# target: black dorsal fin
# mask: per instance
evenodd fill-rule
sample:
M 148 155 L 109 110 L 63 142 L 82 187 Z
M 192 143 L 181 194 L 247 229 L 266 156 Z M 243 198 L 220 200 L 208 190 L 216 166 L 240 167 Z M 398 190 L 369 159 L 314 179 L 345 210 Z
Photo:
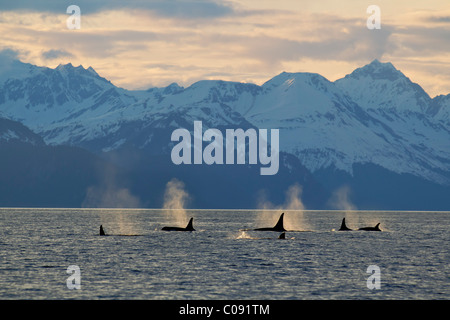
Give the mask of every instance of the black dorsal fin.
M 273 229 L 276 231 L 287 231 L 284 228 L 283 220 L 284 214 L 285 213 L 282 213 L 277 223 L 274 227 Z
M 100 228 L 99 235 L 104 236 L 105 234 L 104 230 L 101 224 Z
M 186 230 L 189 231 L 195 231 L 195 229 L 193 227 L 193 218 L 191 217 L 187 226 L 186 225 Z
M 350 229 L 346 226 L 345 218 L 343 218 L 340 229 L 339 230 L 341 231 L 352 230 Z

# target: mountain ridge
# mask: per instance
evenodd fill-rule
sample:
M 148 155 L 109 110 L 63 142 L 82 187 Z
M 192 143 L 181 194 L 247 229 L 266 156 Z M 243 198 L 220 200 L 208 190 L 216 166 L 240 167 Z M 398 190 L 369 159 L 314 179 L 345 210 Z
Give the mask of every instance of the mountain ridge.
M 280 151 L 286 155 L 281 172 L 288 178 L 290 170 L 300 175 L 287 182 L 304 181 L 305 173 L 309 172 L 309 184 L 317 186 L 314 176 L 322 183 L 327 192 L 340 181 L 359 179 L 358 189 L 368 182 L 362 178 L 365 171 L 369 177 L 378 172 L 393 181 L 406 181 L 413 176 L 416 189 L 420 190 L 423 181 L 444 187 L 450 185 L 450 133 L 449 124 L 450 94 L 431 97 L 391 64 L 374 61 L 333 82 L 316 73 L 294 72 L 282 72 L 261 85 L 221 80 L 200 80 L 185 88 L 174 82 L 166 87 L 143 90 L 129 90 L 117 87 L 101 76 L 91 67 L 60 65 L 54 69 L 15 62 L 15 68 L 23 67 L 16 77 L 4 77 L 9 71 L 0 72 L 0 116 L 22 123 L 40 136 L 50 146 L 66 145 L 85 149 L 133 172 L 145 171 L 146 163 L 153 163 L 169 176 L 171 172 L 178 172 L 187 179 L 195 179 L 187 172 L 194 167 L 177 168 L 161 162 L 152 162 L 153 158 L 167 159 L 174 144 L 169 138 L 176 128 L 185 128 L 192 132 L 194 121 L 202 121 L 204 130 L 211 128 L 222 130 L 233 128 L 280 129 Z M 240 169 L 229 174 L 239 180 L 244 177 L 256 176 Z M 225 179 L 220 169 L 211 171 L 217 179 Z M 288 188 L 282 181 L 278 180 L 272 188 Z M 409 184 L 401 182 L 398 186 L 405 188 Z M 203 169 L 199 167 L 194 170 L 200 175 Z M 257 183 L 248 188 L 255 191 Z M 305 186 L 306 194 L 312 190 Z
M 443 112 L 445 99 L 439 98 L 433 100 L 416 84 L 412 82 L 391 64 L 374 61 L 333 82 L 316 73 L 302 73 L 283 72 L 267 81 L 262 85 L 216 80 L 200 80 L 185 88 L 173 83 L 164 88 L 153 88 L 143 91 L 132 91 L 117 87 L 97 74 L 93 68 L 75 67 L 70 63 L 55 68 L 35 67 L 30 76 L 20 80 L 7 79 L 0 88 L 0 111 L 3 116 L 23 123 L 39 134 L 51 145 L 65 144 L 85 147 L 89 145 L 91 151 L 114 150 L 129 141 L 129 137 L 117 133 L 133 124 L 141 128 L 158 127 L 174 128 L 202 119 L 206 127 L 252 125 L 261 128 L 279 128 L 298 136 L 303 135 L 305 139 L 286 139 L 281 145 L 282 150 L 298 156 L 312 171 L 331 165 L 352 173 L 351 165 L 356 162 L 365 162 L 380 158 L 376 163 L 392 170 L 399 169 L 388 164 L 393 153 L 406 164 L 422 151 L 409 145 L 424 145 L 434 139 L 427 137 L 436 133 L 429 127 L 441 125 L 440 131 L 447 132 L 445 126 L 447 113 Z M 398 135 L 391 118 L 397 117 L 397 125 L 409 114 L 414 114 L 415 123 L 429 121 L 417 130 L 424 138 L 416 143 L 405 140 L 413 138 L 408 129 L 408 135 Z M 448 133 L 433 146 L 433 155 L 437 158 L 447 158 L 445 139 Z M 384 160 L 379 157 L 382 150 L 391 150 Z M 418 174 L 421 166 L 404 171 Z M 370 156 L 371 148 L 378 151 L 378 155 Z M 93 148 L 101 140 L 104 145 Z M 367 101 L 376 95 L 376 102 Z M 143 141 L 137 148 L 146 148 Z M 30 69 L 30 65 L 23 64 L 24 69 Z M 432 112 L 439 121 L 429 116 Z M 445 170 L 446 163 L 438 168 Z M 108 136 L 117 138 L 104 140 Z M 367 149 L 359 152 L 363 145 Z M 394 92 L 389 95 L 383 91 Z

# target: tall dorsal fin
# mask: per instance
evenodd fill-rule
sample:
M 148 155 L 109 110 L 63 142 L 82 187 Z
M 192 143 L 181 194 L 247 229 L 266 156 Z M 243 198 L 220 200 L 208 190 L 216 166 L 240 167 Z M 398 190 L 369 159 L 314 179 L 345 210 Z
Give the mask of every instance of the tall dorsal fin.
M 186 225 L 186 230 L 189 231 L 195 231 L 195 229 L 193 227 L 193 218 L 191 217 L 187 226 Z
M 283 220 L 284 214 L 285 213 L 282 213 L 277 223 L 274 227 L 273 229 L 276 231 L 287 231 L 284 228 Z
M 350 229 L 346 226 L 345 218 L 343 218 L 340 229 L 339 230 L 341 231 L 352 230 Z
M 104 236 L 105 234 L 104 230 L 101 224 L 100 228 L 99 235 Z

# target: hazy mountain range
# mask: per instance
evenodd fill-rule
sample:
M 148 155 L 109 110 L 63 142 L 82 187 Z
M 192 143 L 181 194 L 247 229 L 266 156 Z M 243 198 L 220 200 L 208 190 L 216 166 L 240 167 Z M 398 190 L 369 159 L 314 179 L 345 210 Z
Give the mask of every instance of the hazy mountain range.
M 173 83 L 167 87 L 136 91 L 116 87 L 92 68 L 76 67 L 69 64 L 52 69 L 11 60 L 0 62 L 0 145 L 3 151 L 0 172 L 0 206 L 131 206 L 158 207 L 162 205 L 165 186 L 173 177 L 182 181 L 191 197 L 190 207 L 215 208 L 255 208 L 264 203 L 283 204 L 286 200 L 286 191 L 295 184 L 302 187 L 301 199 L 307 209 L 334 208 L 433 210 L 450 210 L 450 94 L 431 98 L 418 84 L 414 83 L 390 63 L 373 62 L 334 82 L 314 73 L 281 73 L 262 85 L 214 80 L 199 81 L 186 88 Z M 202 120 L 203 128 L 280 129 L 280 170 L 276 176 L 264 177 L 259 175 L 259 166 L 241 165 L 187 165 L 174 166 L 170 159 L 172 131 L 178 128 L 192 129 L 195 120 Z

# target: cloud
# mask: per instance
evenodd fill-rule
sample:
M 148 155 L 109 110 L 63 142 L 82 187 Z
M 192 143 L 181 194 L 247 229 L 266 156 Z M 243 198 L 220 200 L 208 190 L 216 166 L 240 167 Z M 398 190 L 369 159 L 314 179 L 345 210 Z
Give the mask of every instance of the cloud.
M 396 29 L 395 34 L 396 35 L 395 40 L 397 43 L 397 47 L 402 55 L 415 56 L 427 56 L 441 54 L 447 54 L 450 50 L 450 43 L 448 40 L 450 36 L 450 26 L 434 26 L 430 27 L 418 26 L 404 26 L 404 27 Z
M 19 51 L 11 49 L 12 48 L 5 48 L 1 50 L 0 51 L 0 59 L 6 59 L 10 60 L 19 59 Z
M 51 49 L 47 51 L 44 51 L 42 54 L 42 58 L 46 60 L 52 60 L 60 58 L 69 58 L 74 56 L 70 53 L 64 50 Z
M 229 53 L 229 59 L 239 56 L 240 58 L 259 62 L 261 67 L 274 66 L 279 67 L 283 62 L 292 61 L 297 61 L 301 59 L 354 61 L 370 61 L 381 58 L 387 52 L 392 51 L 395 47 L 390 38 L 396 28 L 385 24 L 381 30 L 370 31 L 363 25 L 364 21 L 358 22 L 353 19 L 331 18 L 327 15 L 320 16 L 316 15 L 312 17 L 307 17 L 308 21 L 304 31 L 300 28 L 281 32 L 278 26 L 279 34 L 261 31 L 256 33 L 242 31 L 238 33 L 213 32 L 204 34 L 192 39 L 194 43 L 210 48 L 215 48 L 216 53 L 219 49 L 224 57 Z
M 28 53 L 27 51 L 23 50 L 18 50 L 10 48 L 7 47 L 3 48 L 0 47 L 0 73 L 5 72 L 11 67 L 11 64 L 13 60 L 22 60 L 22 57 L 27 55 Z
M 0 37 L 1 47 L 8 47 L 19 52 L 25 62 L 54 67 L 60 62 L 87 65 L 91 66 L 115 84 L 130 89 L 143 89 L 153 86 L 164 86 L 174 82 L 187 86 L 200 79 L 215 79 L 250 82 L 261 84 L 282 71 L 300 71 L 319 72 L 327 78 L 345 75 L 357 67 L 376 59 L 390 61 L 395 65 L 407 59 L 416 59 L 414 70 L 427 69 L 420 61 L 436 60 L 448 66 L 449 38 L 448 11 L 410 9 L 397 17 L 396 5 L 382 5 L 382 29 L 369 31 L 366 26 L 366 8 L 362 6 L 359 15 L 353 13 L 358 10 L 346 2 L 336 10 L 330 10 L 337 5 L 330 1 L 305 7 L 298 2 L 281 0 L 275 4 L 270 1 L 242 0 L 224 1 L 213 0 L 107 1 L 76 1 L 81 9 L 81 30 L 68 30 L 66 26 L 66 8 L 73 1 L 29 1 L 0 1 Z M 415 78 L 427 90 L 427 86 L 433 82 L 433 88 L 438 88 L 437 77 L 431 77 L 422 72 L 427 78 Z M 448 87 L 448 82 L 442 83 L 441 88 Z M 429 94 L 443 93 L 434 91 Z M 409 74 L 408 69 L 401 70 Z
M 434 15 L 426 17 L 425 18 L 424 20 L 427 22 L 438 23 L 446 23 L 444 24 L 450 23 L 450 15 Z
M 99 0 L 95 1 L 89 0 L 77 0 L 76 3 L 80 8 L 82 14 L 94 14 L 102 11 L 117 10 L 149 10 L 161 16 L 194 19 L 200 19 L 220 17 L 232 14 L 234 11 L 232 4 L 227 1 L 197 0 L 151 0 L 147 1 L 141 0 Z M 31 11 L 61 13 L 65 13 L 68 6 L 74 4 L 72 0 L 69 1 L 65 0 L 60 1 L 48 0 L 17 0 L 13 1 L 5 0 L 0 0 L 2 11 Z

